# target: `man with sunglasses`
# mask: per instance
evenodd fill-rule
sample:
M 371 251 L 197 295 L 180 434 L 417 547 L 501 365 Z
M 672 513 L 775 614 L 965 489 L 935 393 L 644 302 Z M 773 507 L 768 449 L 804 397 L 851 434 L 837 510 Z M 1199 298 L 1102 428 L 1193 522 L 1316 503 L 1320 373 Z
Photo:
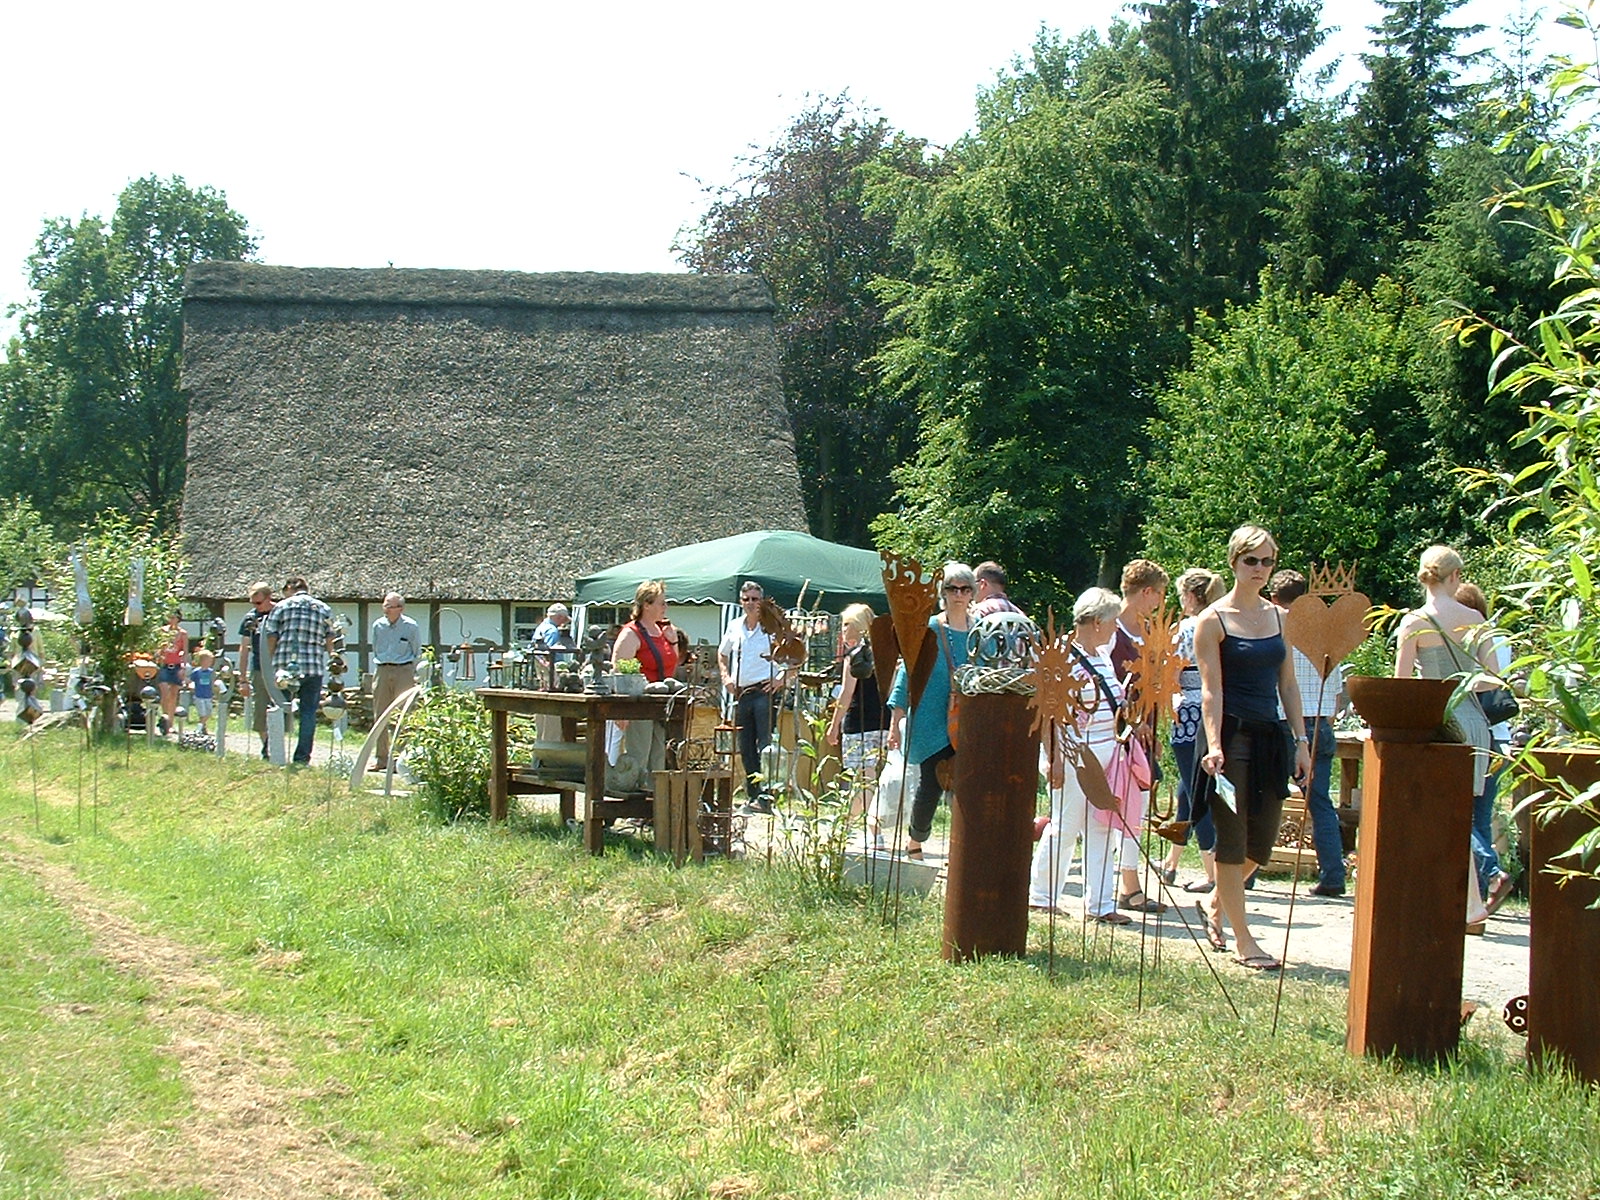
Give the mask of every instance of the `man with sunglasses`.
M 730 623 L 719 645 L 717 655 L 724 692 L 733 698 L 733 720 L 738 729 L 739 750 L 746 777 L 746 803 L 742 810 L 747 815 L 771 815 L 773 808 L 766 783 L 761 776 L 761 750 L 770 742 L 775 698 L 788 681 L 788 674 L 771 661 L 772 637 L 758 623 L 764 590 L 761 584 L 748 579 L 742 583 L 738 594 L 743 616 Z

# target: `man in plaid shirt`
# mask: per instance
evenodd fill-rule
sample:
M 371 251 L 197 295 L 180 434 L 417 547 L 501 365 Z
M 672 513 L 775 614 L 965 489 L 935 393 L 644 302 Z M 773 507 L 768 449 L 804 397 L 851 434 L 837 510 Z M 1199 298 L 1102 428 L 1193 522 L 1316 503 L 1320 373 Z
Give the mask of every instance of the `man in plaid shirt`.
M 334 642 L 334 632 L 331 608 L 310 594 L 306 580 L 299 576 L 292 576 L 285 582 L 283 599 L 265 616 L 261 626 L 274 669 L 298 675 L 297 699 L 299 715 L 298 736 L 293 758 L 294 764 L 310 764 L 323 681 Z
M 1340 707 L 1343 689 L 1343 665 L 1333 663 L 1325 681 L 1317 668 L 1300 650 L 1290 647 L 1302 703 L 1306 737 L 1313 752 L 1312 775 L 1306 791 L 1306 807 L 1311 818 L 1313 842 L 1319 865 L 1319 882 L 1309 890 L 1316 896 L 1340 897 L 1346 893 L 1345 863 L 1339 819 L 1330 797 L 1331 766 L 1337 749 L 1331 719 Z M 1267 590 L 1273 603 L 1285 610 L 1307 590 L 1307 581 L 1300 572 L 1283 569 L 1272 576 Z

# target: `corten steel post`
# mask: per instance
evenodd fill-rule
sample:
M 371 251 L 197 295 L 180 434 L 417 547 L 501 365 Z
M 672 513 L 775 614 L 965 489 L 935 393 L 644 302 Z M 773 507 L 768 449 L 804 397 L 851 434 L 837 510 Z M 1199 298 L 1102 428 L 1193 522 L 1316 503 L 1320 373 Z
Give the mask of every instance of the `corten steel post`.
M 1528 1004 L 1528 1050 L 1531 1060 L 1562 1061 L 1583 1079 L 1600 1083 L 1600 986 L 1596 985 L 1595 964 L 1600 963 L 1600 911 L 1590 907 L 1600 895 L 1600 882 L 1592 878 L 1570 880 L 1565 886 L 1544 868 L 1594 827 L 1594 814 L 1568 811 L 1545 825 L 1536 809 L 1530 825 L 1530 970 Z M 1548 772 L 1580 790 L 1600 779 L 1600 755 L 1592 751 L 1545 752 L 1538 755 Z M 1557 865 L 1580 866 L 1569 858 Z
M 1436 1059 L 1450 1054 L 1457 1048 L 1460 1028 L 1472 797 L 1472 747 L 1453 743 L 1387 741 L 1379 729 L 1365 747 L 1346 1046 L 1350 1053 Z
M 991 954 L 1022 956 L 1026 951 L 1028 923 L 1027 901 L 1038 774 L 1038 748 L 1026 696 L 1007 694 L 964 695 L 960 705 L 959 744 L 955 765 L 942 952 L 945 960 L 960 961 Z

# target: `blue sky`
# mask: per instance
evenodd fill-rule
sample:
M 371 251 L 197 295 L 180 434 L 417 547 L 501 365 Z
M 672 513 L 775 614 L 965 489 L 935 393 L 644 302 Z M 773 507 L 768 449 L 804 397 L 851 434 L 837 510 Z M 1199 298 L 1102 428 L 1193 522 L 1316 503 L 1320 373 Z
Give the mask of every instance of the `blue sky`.
M 1059 3 L 823 0 L 782 8 L 708 0 L 696 5 L 460 2 L 427 8 L 334 1 L 239 5 L 166 1 L 68 3 L 9 11 L 0 63 L 0 100 L 12 135 L 0 197 L 0 311 L 26 298 L 25 262 L 46 216 L 110 213 L 126 181 L 151 172 L 220 188 L 253 225 L 266 261 L 288 265 L 490 268 L 521 270 L 671 271 L 673 236 L 704 208 L 701 185 L 729 182 L 740 154 L 769 143 L 810 95 L 848 92 L 905 131 L 944 144 L 969 129 L 974 93 L 1030 45 L 1041 22 L 1066 32 L 1105 27 L 1122 5 L 1105 0 Z M 1378 7 L 1370 0 L 1324 0 L 1324 24 L 1340 26 L 1324 56 L 1346 55 L 1350 80 Z M 1515 3 L 1472 0 L 1464 15 L 1492 27 L 1479 43 L 1488 46 Z M 15 324 L 0 314 L 0 338 Z

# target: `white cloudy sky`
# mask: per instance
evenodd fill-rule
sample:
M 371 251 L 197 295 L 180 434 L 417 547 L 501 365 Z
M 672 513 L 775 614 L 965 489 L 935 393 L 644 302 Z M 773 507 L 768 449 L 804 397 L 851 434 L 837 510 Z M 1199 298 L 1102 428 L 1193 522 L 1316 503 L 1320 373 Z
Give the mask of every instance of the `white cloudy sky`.
M 810 95 L 848 92 L 907 132 L 945 144 L 969 129 L 974 93 L 1028 46 L 1042 23 L 1069 33 L 1107 26 L 1120 0 L 967 0 L 820 0 L 782 7 L 704 0 L 694 5 L 467 0 L 445 5 L 292 0 L 267 5 L 153 0 L 41 3 L 9 5 L 0 50 L 0 103 L 10 132 L 0 184 L 0 338 L 15 328 L 3 310 L 26 297 L 25 262 L 46 216 L 110 213 L 127 180 L 152 173 L 221 188 L 259 236 L 263 260 L 290 265 L 649 271 L 680 270 L 670 251 L 675 234 L 704 207 L 700 183 L 729 183 L 739 154 L 770 142 Z M 1374 0 L 1325 0 L 1325 24 L 1339 26 L 1327 53 L 1353 59 L 1378 11 Z M 1462 16 L 1491 26 L 1485 45 L 1519 0 L 1471 0 Z

